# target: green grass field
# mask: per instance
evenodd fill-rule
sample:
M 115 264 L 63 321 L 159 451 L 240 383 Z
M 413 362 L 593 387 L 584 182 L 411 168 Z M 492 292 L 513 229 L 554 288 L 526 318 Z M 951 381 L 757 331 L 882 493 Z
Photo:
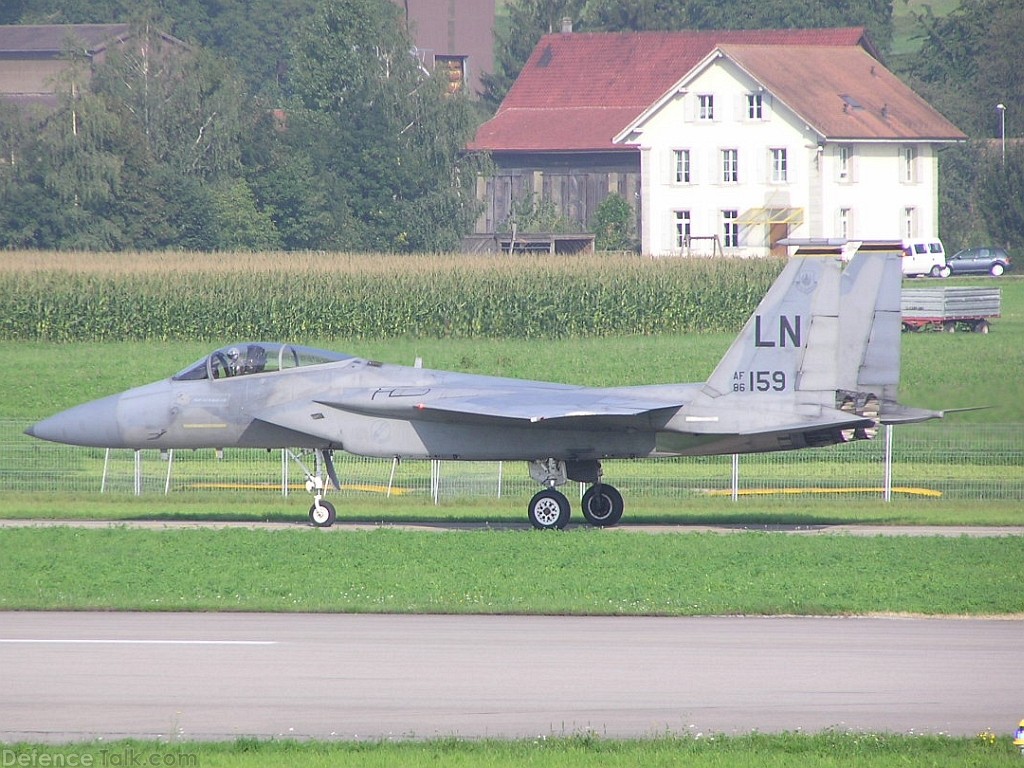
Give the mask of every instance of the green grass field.
M 832 768 L 843 764 L 867 768 L 892 768 L 909 765 L 937 768 L 994 768 L 1020 765 L 1021 757 L 1006 738 L 986 732 L 973 738 L 835 733 L 729 737 L 713 734 L 697 734 L 681 737 L 658 737 L 636 741 L 604 739 L 592 734 L 516 741 L 446 739 L 428 742 L 342 743 L 243 740 L 220 744 L 199 743 L 125 742 L 96 743 L 62 747 L 22 744 L 3 749 L 12 766 L 104 765 L 108 766 L 157 765 L 179 768 L 248 768 L 345 766 L 352 768 L 436 768 L 501 768 L 525 766 L 536 768 L 602 768 L 606 766 L 643 766 L 647 768 L 742 768 L 753 765 L 769 768 Z
M 0 549 L 6 556 L 0 575 L 0 610 L 163 610 L 624 615 L 819 615 L 882 614 L 983 615 L 1024 613 L 1024 593 L 1019 589 L 1020 563 L 1024 561 L 1024 536 L 992 539 L 922 537 L 802 536 L 764 533 L 644 535 L 582 527 L 565 533 L 501 530 L 434 532 L 387 530 L 195 530 L 82 529 L 62 527 L 0 529 Z

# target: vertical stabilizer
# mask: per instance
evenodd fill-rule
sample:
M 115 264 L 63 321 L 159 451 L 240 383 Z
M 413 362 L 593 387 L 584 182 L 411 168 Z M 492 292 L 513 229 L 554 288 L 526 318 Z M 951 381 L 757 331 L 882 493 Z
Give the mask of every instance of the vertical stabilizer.
M 788 395 L 791 406 L 817 406 L 842 409 L 864 415 L 878 414 L 878 402 L 896 402 L 900 374 L 900 307 L 901 271 L 897 249 L 883 243 L 861 246 L 845 269 L 839 252 L 793 256 L 702 389 L 704 396 L 715 399 L 728 396 L 739 404 L 746 399 L 760 407 L 773 407 Z
M 891 243 L 862 243 L 845 269 L 839 243 L 816 244 L 792 257 L 698 394 L 658 436 L 658 449 L 679 454 L 741 453 L 796 449 L 873 438 L 880 423 L 903 423 L 941 417 L 941 412 L 903 407 L 896 400 L 900 371 L 900 295 L 902 276 L 898 253 Z
M 704 386 L 703 393 L 710 398 L 737 395 L 779 395 L 807 390 L 834 389 L 830 386 L 835 374 L 835 354 L 839 344 L 840 280 L 842 265 L 838 258 L 830 255 L 791 258 Z
M 884 401 L 896 402 L 900 375 L 901 335 L 901 298 L 902 275 L 899 251 L 882 245 L 875 251 L 869 251 L 865 245 L 845 271 L 842 282 L 840 319 L 841 333 L 836 388 L 871 394 Z

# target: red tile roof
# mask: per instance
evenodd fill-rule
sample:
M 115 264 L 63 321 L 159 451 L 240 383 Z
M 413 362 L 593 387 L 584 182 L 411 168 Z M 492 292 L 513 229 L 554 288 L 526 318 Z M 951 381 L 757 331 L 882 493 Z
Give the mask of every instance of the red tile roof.
M 871 54 L 875 52 L 861 27 L 839 29 L 699 31 L 620 33 L 571 33 L 546 35 L 539 42 L 495 116 L 480 127 L 468 149 L 491 151 L 529 152 L 546 151 L 634 151 L 628 147 L 613 144 L 611 139 L 718 46 L 737 45 L 770 51 L 779 46 L 812 46 L 828 51 L 844 50 L 874 64 L 889 78 L 895 79 Z M 813 80 L 815 74 L 801 70 L 801 77 Z
M 828 140 L 964 140 L 966 135 L 865 51 L 857 47 L 836 48 L 817 46 L 766 46 L 722 45 L 719 49 Z

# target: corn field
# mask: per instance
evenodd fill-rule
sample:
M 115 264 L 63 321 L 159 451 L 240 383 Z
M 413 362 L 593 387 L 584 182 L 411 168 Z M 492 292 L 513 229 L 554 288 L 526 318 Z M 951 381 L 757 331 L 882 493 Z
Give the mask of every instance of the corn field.
M 440 338 L 554 338 L 728 330 L 741 326 L 783 267 L 781 260 L 695 259 L 652 259 L 627 255 L 594 255 L 553 257 L 440 255 L 435 256 L 262 253 L 162 253 L 92 254 L 12 251 L 0 254 L 0 339 L 62 342 L 244 338 L 391 338 L 405 336 Z

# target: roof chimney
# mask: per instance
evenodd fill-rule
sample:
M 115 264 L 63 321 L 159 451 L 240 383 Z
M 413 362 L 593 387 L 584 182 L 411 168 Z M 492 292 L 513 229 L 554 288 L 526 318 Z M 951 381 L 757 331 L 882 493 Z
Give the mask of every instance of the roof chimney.
M 561 34 L 571 34 L 573 31 L 573 22 L 571 17 L 566 16 L 561 18 Z

